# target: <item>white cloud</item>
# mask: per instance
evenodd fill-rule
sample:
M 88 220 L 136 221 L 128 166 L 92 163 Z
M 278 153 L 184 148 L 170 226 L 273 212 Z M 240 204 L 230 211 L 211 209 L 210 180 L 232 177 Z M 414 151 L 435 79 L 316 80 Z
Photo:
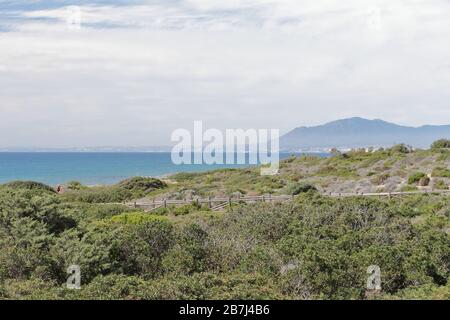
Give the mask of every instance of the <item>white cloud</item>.
M 286 131 L 296 126 L 319 123 L 337 118 L 356 115 L 381 118 L 406 124 L 435 123 L 449 122 L 450 48 L 448 37 L 450 30 L 450 4 L 446 1 L 386 1 L 344 1 L 245 0 L 239 1 L 191 0 L 187 1 L 164 1 L 130 6 L 96 5 L 82 5 L 82 30 L 69 30 L 65 23 L 67 12 L 65 7 L 17 12 L 21 18 L 9 22 L 10 31 L 0 33 L 0 146 L 17 145 L 68 146 L 120 144 L 139 145 L 168 143 L 171 130 L 180 127 L 190 127 L 195 119 L 204 120 L 207 126 L 222 128 L 229 127 L 276 127 Z

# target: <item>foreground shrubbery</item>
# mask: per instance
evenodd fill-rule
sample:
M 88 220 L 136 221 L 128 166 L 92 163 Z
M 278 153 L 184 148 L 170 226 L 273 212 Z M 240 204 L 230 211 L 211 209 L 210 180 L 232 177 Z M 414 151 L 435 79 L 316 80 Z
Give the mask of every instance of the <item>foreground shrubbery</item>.
M 447 233 L 450 208 L 448 199 L 425 196 L 387 202 L 367 199 L 330 199 L 311 192 L 300 195 L 295 204 L 243 206 L 226 214 L 208 213 L 192 208 L 176 216 L 164 211 L 164 216 L 150 215 L 118 205 L 111 205 L 70 202 L 67 197 L 28 188 L 0 187 L 0 297 L 6 299 L 14 298 L 61 299 L 342 299 L 366 299 L 367 266 L 376 265 L 381 267 L 383 291 L 374 298 L 448 298 L 450 270 L 450 239 Z M 66 270 L 71 263 L 80 265 L 82 273 L 82 289 L 73 291 L 65 288 Z M 411 218 L 422 217 L 421 222 L 413 224 Z

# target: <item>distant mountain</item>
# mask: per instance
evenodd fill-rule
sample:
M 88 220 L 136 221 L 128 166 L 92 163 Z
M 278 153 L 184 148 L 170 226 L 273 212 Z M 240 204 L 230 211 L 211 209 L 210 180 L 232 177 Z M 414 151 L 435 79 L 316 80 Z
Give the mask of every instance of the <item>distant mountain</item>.
M 436 140 L 442 138 L 450 138 L 450 125 L 435 126 L 429 125 L 418 127 L 413 127 L 403 126 L 387 122 L 379 119 L 371 120 L 356 117 L 331 122 L 323 125 L 311 127 L 300 127 L 293 130 L 280 138 L 280 149 L 286 151 L 311 150 L 321 150 L 335 148 L 342 149 L 364 147 L 388 147 L 398 143 L 403 143 L 420 148 L 427 148 Z

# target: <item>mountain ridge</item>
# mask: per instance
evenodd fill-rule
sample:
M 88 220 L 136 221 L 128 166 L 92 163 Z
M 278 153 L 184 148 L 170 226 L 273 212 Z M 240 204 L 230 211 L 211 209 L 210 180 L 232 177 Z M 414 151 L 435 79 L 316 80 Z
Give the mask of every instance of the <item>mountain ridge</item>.
M 308 127 L 304 126 L 298 127 L 292 130 L 280 138 L 280 149 L 284 151 L 302 151 L 316 149 L 327 149 L 336 148 L 340 149 L 370 147 L 388 147 L 398 143 L 405 143 L 414 147 L 420 148 L 429 147 L 432 142 L 441 138 L 450 138 L 450 125 L 424 125 L 416 127 L 400 125 L 379 119 L 372 120 L 359 117 L 353 117 L 333 121 L 320 125 Z

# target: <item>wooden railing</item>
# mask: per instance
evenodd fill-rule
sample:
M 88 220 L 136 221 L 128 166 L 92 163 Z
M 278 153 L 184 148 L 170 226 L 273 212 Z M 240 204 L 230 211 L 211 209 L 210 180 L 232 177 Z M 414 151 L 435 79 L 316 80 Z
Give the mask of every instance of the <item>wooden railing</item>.
M 450 190 L 418 190 L 418 191 L 396 192 L 371 193 L 356 192 L 354 193 L 331 193 L 323 194 L 333 197 L 353 197 L 357 196 L 362 197 L 360 196 L 369 197 L 387 197 L 389 198 L 394 197 L 398 197 L 410 195 L 425 194 L 450 194 Z
M 183 199 L 155 199 L 153 200 L 128 203 L 128 205 L 136 208 L 141 208 L 147 211 L 152 211 L 162 207 L 166 208 L 169 206 L 179 206 L 189 204 L 207 205 L 211 210 L 215 211 L 224 210 L 228 205 L 231 209 L 233 203 L 247 203 L 266 202 L 273 203 L 290 201 L 294 199 L 294 196 L 284 195 L 262 195 L 260 196 L 252 196 L 230 197 L 213 197 L 205 198 Z
M 211 210 L 216 211 L 223 210 L 228 207 L 231 208 L 233 204 L 242 203 L 254 203 L 259 202 L 278 203 L 290 201 L 294 200 L 295 196 L 287 195 L 261 195 L 257 196 L 224 197 L 195 198 L 193 199 L 155 199 L 147 201 L 138 201 L 126 204 L 135 208 L 140 208 L 148 211 L 152 211 L 161 208 L 166 208 L 170 206 L 180 206 L 190 204 L 207 205 Z M 420 190 L 422 191 L 399 192 L 369 193 L 323 193 L 323 195 L 333 197 L 371 197 L 388 198 L 399 197 L 418 194 L 450 194 L 450 190 Z

